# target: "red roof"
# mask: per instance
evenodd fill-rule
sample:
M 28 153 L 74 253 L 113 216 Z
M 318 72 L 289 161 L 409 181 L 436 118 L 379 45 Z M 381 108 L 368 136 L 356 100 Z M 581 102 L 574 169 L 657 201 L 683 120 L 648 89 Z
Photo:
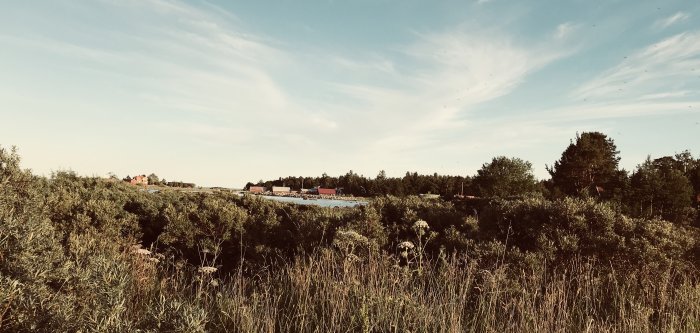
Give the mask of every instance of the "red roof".
M 265 190 L 265 188 L 261 186 L 251 186 L 249 189 L 250 192 L 257 193 L 263 193 Z
M 320 188 L 319 186 L 318 190 L 318 194 L 321 195 L 336 195 L 336 190 L 334 189 L 328 189 Z

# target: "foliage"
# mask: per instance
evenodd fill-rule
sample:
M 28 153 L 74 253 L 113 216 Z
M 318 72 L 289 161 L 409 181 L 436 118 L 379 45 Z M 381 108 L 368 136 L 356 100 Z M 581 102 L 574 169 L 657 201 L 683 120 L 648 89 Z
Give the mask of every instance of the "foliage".
M 471 207 L 462 201 L 424 200 L 416 196 L 381 196 L 358 208 L 328 208 L 290 205 L 253 196 L 219 192 L 208 194 L 180 192 L 175 188 L 152 193 L 122 182 L 59 172 L 46 179 L 21 168 L 17 152 L 0 147 L 0 332 L 58 331 L 63 332 L 128 332 L 391 331 L 697 331 L 700 318 L 700 231 L 691 225 L 672 223 L 653 216 L 629 216 L 615 204 L 588 198 L 546 199 L 538 195 L 522 199 L 480 199 Z M 670 180 L 693 176 L 673 166 Z M 421 182 L 409 173 L 403 186 L 404 190 Z M 660 173 L 665 162 L 649 170 Z
M 649 158 L 644 162 L 631 177 L 632 188 L 629 205 L 633 213 L 639 216 L 653 217 L 658 215 L 670 221 L 688 223 L 688 216 L 693 195 L 693 188 L 689 180 L 682 172 L 674 167 L 673 160 L 659 159 L 652 162 Z
M 523 195 L 534 191 L 536 187 L 536 180 L 532 172 L 532 166 L 530 162 L 517 158 L 509 158 L 504 156 L 500 156 L 492 159 L 491 163 L 486 163 L 478 171 L 473 183 L 480 196 L 491 197 L 506 197 Z
M 561 158 L 548 170 L 552 178 L 553 184 L 566 195 L 579 195 L 583 193 L 596 193 L 609 198 L 614 192 L 615 188 L 619 187 L 618 165 L 620 158 L 616 147 L 612 139 L 599 132 L 585 132 L 580 135 L 577 134 L 575 143 L 572 142 L 562 154 Z
M 439 175 L 435 173 L 431 175 L 420 175 L 416 172 L 406 172 L 405 177 L 387 177 L 383 170 L 373 179 L 357 174 L 351 171 L 338 177 L 331 177 L 324 173 L 321 177 L 281 177 L 277 180 L 260 181 L 256 183 L 248 182 L 244 188 L 248 189 L 252 186 L 263 186 L 269 189 L 273 186 L 288 186 L 293 189 L 310 188 L 318 186 L 325 188 L 341 188 L 341 194 L 366 197 L 387 196 L 407 196 L 428 193 L 438 194 L 446 198 L 450 198 L 458 194 L 475 192 L 471 187 L 471 179 L 467 177 Z
M 677 227 L 666 221 L 655 219 L 630 218 L 613 209 L 610 204 L 597 202 L 590 198 L 586 199 L 567 198 L 554 201 L 538 198 L 513 201 L 498 201 L 484 213 L 479 221 L 479 227 L 483 237 L 492 238 L 523 251 L 539 253 L 554 264 L 567 262 L 573 258 L 581 256 L 612 264 L 621 268 L 643 266 L 652 257 L 651 265 L 684 267 L 699 267 L 700 263 L 690 254 L 700 239 L 700 234 L 698 229 Z

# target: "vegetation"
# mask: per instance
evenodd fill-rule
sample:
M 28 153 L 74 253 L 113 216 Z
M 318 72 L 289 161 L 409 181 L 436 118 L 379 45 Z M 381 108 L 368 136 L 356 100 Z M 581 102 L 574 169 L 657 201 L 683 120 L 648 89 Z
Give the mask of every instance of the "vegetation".
M 595 185 L 614 183 L 623 174 L 619 196 L 579 191 L 567 197 L 566 185 L 555 179 L 544 187 L 533 186 L 529 162 L 500 157 L 485 165 L 473 181 L 486 198 L 463 201 L 423 200 L 415 196 L 380 196 L 367 205 L 353 208 L 329 208 L 285 204 L 253 196 L 238 196 L 228 192 L 192 193 L 165 190 L 155 193 L 124 183 L 60 172 L 47 179 L 21 169 L 17 152 L 0 147 L 0 332 L 137 332 L 356 332 L 423 332 L 492 331 L 698 332 L 700 326 L 700 229 L 691 197 L 697 193 L 698 160 L 685 153 L 672 157 L 645 161 L 629 178 L 615 167 L 609 179 L 589 170 Z M 435 180 L 455 183 L 459 178 L 435 176 Z M 381 184 L 389 178 L 381 175 L 372 181 Z M 561 162 L 555 170 L 576 166 Z M 511 176 L 515 186 L 501 184 Z
M 269 189 L 273 186 L 288 186 L 293 189 L 310 188 L 318 186 L 325 188 L 341 188 L 343 194 L 366 197 L 370 197 L 390 195 L 397 196 L 406 196 L 427 193 L 437 194 L 449 198 L 464 191 L 468 193 L 472 178 L 460 176 L 446 176 L 435 173 L 431 175 L 420 175 L 416 172 L 406 172 L 405 176 L 400 178 L 394 177 L 387 177 L 383 170 L 373 179 L 357 174 L 351 170 L 344 175 L 337 177 L 331 177 L 324 173 L 321 177 L 281 177 L 276 180 L 260 180 L 256 183 L 248 182 L 244 188 L 248 189 L 252 186 L 263 186 Z
M 490 163 L 484 164 L 481 169 L 476 172 L 478 173 L 473 180 L 473 185 L 479 196 L 488 197 L 503 197 L 524 195 L 529 193 L 536 192 L 537 182 L 532 172 L 532 167 L 531 163 L 518 158 L 509 158 L 502 156 L 494 158 Z
M 612 193 L 620 187 L 619 180 L 621 175 L 618 169 L 619 153 L 612 139 L 599 132 L 589 132 L 577 135 L 575 143 L 571 143 L 563 153 L 561 158 L 548 170 L 557 189 L 567 195 L 594 194 L 611 196 L 607 193 Z

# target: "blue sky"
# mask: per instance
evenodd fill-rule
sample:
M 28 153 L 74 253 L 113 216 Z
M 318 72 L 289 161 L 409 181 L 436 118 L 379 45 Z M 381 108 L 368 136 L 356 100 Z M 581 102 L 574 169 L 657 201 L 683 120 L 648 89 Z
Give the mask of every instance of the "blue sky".
M 545 164 L 553 164 L 577 132 L 597 130 L 612 136 L 621 152 L 621 165 L 630 171 L 650 153 L 653 158 L 690 149 L 697 157 L 700 152 L 700 1 L 382 1 L 296 1 L 58 0 L 54 1 L 5 1 L 0 12 L 0 121 L 0 144 L 18 146 L 24 165 L 40 175 L 68 169 L 87 175 L 155 173 L 169 180 L 191 181 L 202 185 L 243 186 L 245 182 L 291 175 L 345 174 L 349 170 L 373 177 L 383 168 L 389 176 L 400 176 L 409 171 L 472 176 L 483 163 L 500 154 L 531 160 L 538 178 L 547 178 Z

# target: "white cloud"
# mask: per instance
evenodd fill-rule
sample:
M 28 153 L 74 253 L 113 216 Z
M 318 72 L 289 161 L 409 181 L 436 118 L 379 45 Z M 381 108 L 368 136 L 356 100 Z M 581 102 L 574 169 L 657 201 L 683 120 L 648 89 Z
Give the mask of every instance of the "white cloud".
M 382 134 L 375 137 L 370 149 L 377 152 L 409 148 L 417 149 L 435 144 L 443 133 L 464 128 L 468 123 L 464 118 L 472 107 L 508 94 L 525 81 L 527 75 L 563 56 L 564 52 L 542 45 L 528 46 L 520 45 L 503 35 L 464 31 L 453 31 L 439 34 L 420 34 L 416 43 L 402 48 L 404 54 L 410 58 L 413 66 L 409 68 L 395 67 L 389 77 L 392 83 L 390 87 L 363 84 L 346 84 L 339 86 L 339 92 L 350 95 L 367 109 L 372 110 L 372 120 L 368 122 L 368 132 Z M 388 75 L 382 75 L 377 81 L 386 81 Z
M 644 100 L 648 100 L 665 99 L 683 97 L 688 96 L 692 94 L 689 90 L 684 90 L 680 91 L 672 91 L 661 93 L 656 93 L 646 94 L 641 96 L 640 99 Z
M 678 12 L 668 17 L 658 20 L 654 22 L 653 27 L 657 29 L 664 29 L 669 27 L 675 24 L 683 22 L 689 19 L 691 15 L 688 13 L 682 12 Z
M 554 34 L 555 39 L 563 40 L 570 36 L 577 28 L 577 26 L 571 22 L 567 22 L 558 25 Z
M 654 94 L 667 94 L 666 97 L 682 97 L 680 96 L 673 96 L 674 92 L 685 90 L 697 90 L 698 86 L 695 79 L 700 72 L 700 32 L 687 32 L 670 37 L 631 54 L 623 59 L 620 63 L 593 79 L 584 83 L 571 94 L 571 98 L 578 101 L 585 100 L 594 102 L 635 100 L 641 96 L 648 96 Z
M 77 31 L 92 29 L 91 35 L 111 43 L 81 43 L 63 35 L 38 38 L 40 34 L 16 37 L 0 37 L 0 42 L 67 58 L 72 66 L 91 72 L 90 82 L 107 82 L 108 92 L 90 86 L 84 94 L 63 97 L 69 101 L 56 106 L 56 110 L 73 108 L 70 99 L 80 100 L 90 93 L 107 97 L 102 102 L 117 110 L 125 104 L 134 108 L 123 108 L 130 116 L 159 118 L 155 130 L 169 146 L 195 141 L 207 147 L 225 148 L 250 157 L 250 162 L 271 156 L 323 161 L 322 168 L 364 168 L 368 165 L 390 168 L 413 168 L 417 152 L 458 150 L 460 146 L 491 155 L 490 149 L 482 143 L 508 138 L 508 146 L 523 144 L 534 132 L 559 133 L 545 125 L 520 128 L 505 121 L 497 124 L 502 130 L 492 130 L 468 117 L 473 108 L 511 93 L 526 81 L 527 76 L 567 54 L 562 45 L 545 37 L 544 44 L 523 42 L 493 28 L 483 30 L 452 29 L 444 32 L 415 34 L 414 42 L 356 54 L 331 56 L 338 53 L 324 48 L 311 55 L 297 45 L 290 46 L 263 35 L 251 33 L 241 22 L 221 9 L 206 5 L 199 7 L 171 0 L 124 1 L 102 0 L 112 19 L 102 27 L 78 20 L 62 23 Z M 565 39 L 576 26 L 565 22 L 557 28 L 559 38 Z M 252 167 L 235 182 L 265 177 Z
M 700 112 L 700 98 L 688 101 L 652 101 L 599 103 L 574 105 L 558 108 L 544 112 L 545 117 L 541 117 L 543 123 L 549 123 L 553 124 L 565 122 L 574 122 L 605 119 L 610 119 L 633 118 L 643 116 L 660 115 L 662 114 L 668 116 L 679 114 L 696 113 Z

